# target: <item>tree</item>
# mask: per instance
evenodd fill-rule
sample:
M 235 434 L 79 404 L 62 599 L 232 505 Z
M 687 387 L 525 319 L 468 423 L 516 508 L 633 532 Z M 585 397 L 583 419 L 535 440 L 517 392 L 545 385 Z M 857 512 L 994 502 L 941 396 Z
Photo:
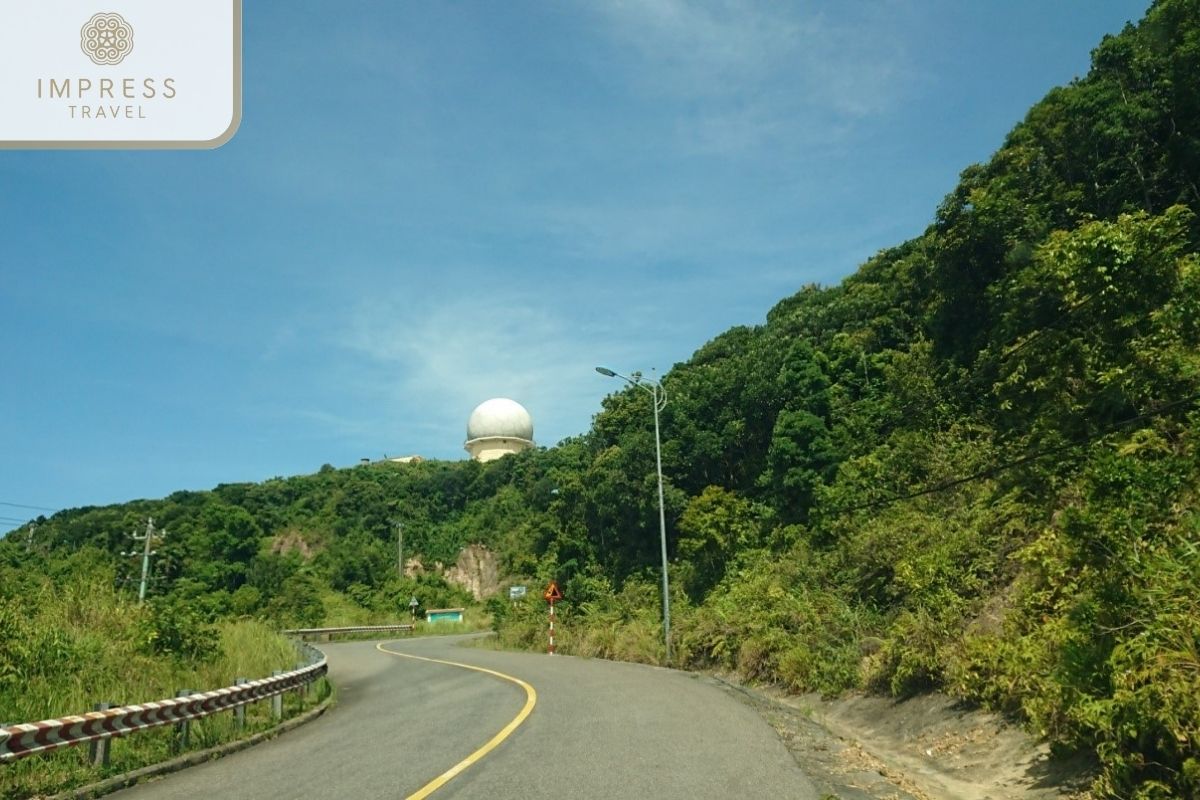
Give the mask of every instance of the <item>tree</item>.
M 770 516 L 769 511 L 721 487 L 709 486 L 689 502 L 679 520 L 678 558 L 689 566 L 686 590 L 694 599 L 699 600 L 723 578 L 727 566 L 737 553 L 761 546 Z
M 787 521 L 805 521 L 812 506 L 818 487 L 830 481 L 835 473 L 840 457 L 834 446 L 828 429 L 822 419 L 807 411 L 784 411 L 778 416 L 767 457 L 767 467 L 760 479 L 760 484 L 767 488 L 774 505 Z

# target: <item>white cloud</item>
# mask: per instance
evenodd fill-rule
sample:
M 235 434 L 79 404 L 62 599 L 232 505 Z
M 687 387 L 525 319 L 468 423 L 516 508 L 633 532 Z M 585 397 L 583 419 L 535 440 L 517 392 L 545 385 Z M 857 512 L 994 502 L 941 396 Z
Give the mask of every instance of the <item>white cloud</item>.
M 654 70 L 641 76 L 662 88 L 691 95 L 719 93 L 742 88 L 746 82 L 762 79 L 804 33 L 806 23 L 785 17 L 771 10 L 734 2 L 689 2 L 685 0 L 629 0 L 621 2 L 593 4 L 593 8 L 606 19 L 614 36 L 621 42 L 632 47 Z
M 826 14 L 814 3 L 775 4 L 725 0 L 630 0 L 586 5 L 586 11 L 600 15 L 603 30 L 621 51 L 621 63 L 605 63 L 600 68 L 625 78 L 636 89 L 677 104 L 682 146 L 699 153 L 740 153 L 766 144 L 793 141 L 809 147 L 835 141 L 846 133 L 846 124 L 896 108 L 913 77 L 913 66 L 896 31 L 907 13 L 902 5 L 884 0 L 838 3 L 835 14 Z
M 388 424 L 403 448 L 410 442 L 461 442 L 467 417 L 475 405 L 491 397 L 506 396 L 524 404 L 534 417 L 536 440 L 545 446 L 586 431 L 603 395 L 615 389 L 592 371 L 597 363 L 628 360 L 629 340 L 612 335 L 620 320 L 593 325 L 567 317 L 514 295 L 481 294 L 417 305 L 409 298 L 378 298 L 359 307 L 341 333 L 340 345 L 363 359 L 357 370 L 358 392 L 374 396 L 390 410 L 387 416 L 403 421 Z

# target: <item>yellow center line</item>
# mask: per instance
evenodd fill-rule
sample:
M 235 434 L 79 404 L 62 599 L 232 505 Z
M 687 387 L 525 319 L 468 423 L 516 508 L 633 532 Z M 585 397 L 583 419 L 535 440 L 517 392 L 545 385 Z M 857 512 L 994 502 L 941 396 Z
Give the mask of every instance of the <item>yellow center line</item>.
M 492 751 L 521 725 L 531 713 L 537 701 L 537 691 L 528 683 L 518 678 L 496 671 L 473 665 L 413 655 L 386 649 L 381 642 L 376 648 L 381 652 L 398 657 L 458 667 L 491 675 L 518 685 L 526 692 L 526 701 L 519 713 L 503 728 L 487 742 L 465 758 L 409 796 L 405 800 L 423 800 Z

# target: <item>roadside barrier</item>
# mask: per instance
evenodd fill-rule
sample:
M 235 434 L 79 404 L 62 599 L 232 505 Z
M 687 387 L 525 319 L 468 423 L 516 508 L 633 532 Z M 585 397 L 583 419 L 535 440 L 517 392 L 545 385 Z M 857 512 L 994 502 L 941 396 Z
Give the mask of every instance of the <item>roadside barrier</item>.
M 71 716 L 37 722 L 0 726 L 0 763 L 83 743 L 96 742 L 106 745 L 109 738 L 170 724 L 187 725 L 188 721 L 231 709 L 243 720 L 245 703 L 281 696 L 289 690 L 302 690 L 328 672 L 327 662 L 324 653 L 307 643 L 297 642 L 305 666 L 267 678 L 237 683 L 230 687 L 147 703 L 90 712 L 80 716 Z M 100 747 L 100 754 L 93 750 L 93 759 L 107 758 L 107 747 Z M 186 737 L 186 729 L 181 727 L 181 733 Z
M 414 624 L 396 624 L 394 625 L 336 627 L 292 629 L 282 631 L 285 635 L 302 636 L 332 636 L 342 634 L 364 633 L 411 632 L 416 628 Z

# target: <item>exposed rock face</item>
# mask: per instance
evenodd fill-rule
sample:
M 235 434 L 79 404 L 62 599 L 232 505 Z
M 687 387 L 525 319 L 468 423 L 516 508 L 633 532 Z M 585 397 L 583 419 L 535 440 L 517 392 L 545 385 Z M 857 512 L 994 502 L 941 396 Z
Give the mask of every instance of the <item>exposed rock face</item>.
M 472 544 L 463 549 L 454 565 L 447 567 L 440 561 L 434 561 L 431 566 L 427 566 L 418 555 L 406 559 L 404 571 L 406 576 L 414 577 L 430 572 L 441 574 L 450 583 L 463 588 L 470 592 L 476 600 L 481 600 L 498 592 L 500 588 L 499 567 L 497 555 L 483 544 Z
M 306 561 L 313 559 L 314 552 L 300 531 L 295 529 L 289 529 L 273 537 L 270 550 L 274 554 L 285 555 L 292 551 L 298 551 Z
M 466 547 L 460 553 L 456 564 L 443 570 L 443 574 L 450 583 L 458 585 L 470 591 L 477 601 L 498 592 L 500 587 L 498 558 L 495 553 L 483 545 L 475 544 Z

